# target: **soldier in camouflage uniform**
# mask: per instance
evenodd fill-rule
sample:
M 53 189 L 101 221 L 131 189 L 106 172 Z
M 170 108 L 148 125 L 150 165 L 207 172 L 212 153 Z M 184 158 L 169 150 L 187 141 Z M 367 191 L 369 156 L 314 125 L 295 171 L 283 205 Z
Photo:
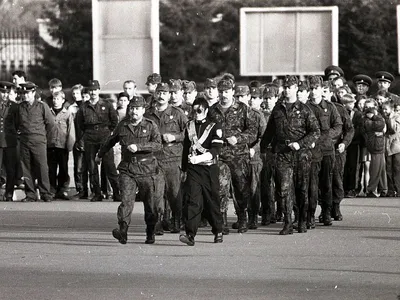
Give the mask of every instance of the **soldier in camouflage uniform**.
M 250 154 L 248 145 L 257 140 L 257 136 L 258 130 L 257 125 L 251 118 L 252 114 L 251 109 L 242 103 L 234 100 L 233 95 L 233 83 L 231 79 L 221 80 L 218 84 L 218 90 L 220 94 L 220 102 L 209 112 L 211 119 L 222 124 L 224 132 L 224 144 L 221 150 L 220 159 L 227 164 L 231 172 L 232 179 L 234 190 L 235 198 L 237 202 L 238 228 L 238 232 L 242 233 L 247 231 L 247 218 L 246 214 L 247 206 L 247 202 L 251 195 L 250 184 L 251 186 L 251 177 Z
M 275 166 L 276 154 L 272 152 L 272 148 L 270 145 L 265 148 L 261 148 L 261 153 L 263 161 L 263 169 L 261 175 L 261 218 L 262 216 L 261 225 L 266 226 L 272 223 L 276 223 L 277 219 L 282 222 L 282 206 L 280 201 L 277 202 L 277 208 L 275 211 L 275 179 Z M 267 123 L 274 108 L 278 100 L 279 90 L 276 85 L 271 84 L 264 87 L 263 96 L 264 101 L 260 107 L 263 113 Z M 276 215 L 277 211 L 278 218 Z
M 157 160 L 154 154 L 162 148 L 160 132 L 155 122 L 143 117 L 147 103 L 142 96 L 134 96 L 127 107 L 127 117 L 121 121 L 111 135 L 100 149 L 96 158 L 96 162 L 100 163 L 102 157 L 118 142 L 121 144 L 122 160 L 118 167 L 119 173 L 119 181 L 121 189 L 121 204 L 119 205 L 117 213 L 119 228 L 113 230 L 113 236 L 122 244 L 126 244 L 127 240 L 127 233 L 130 222 L 136 196 L 136 192 L 138 189 L 144 205 L 144 213 L 146 225 L 146 244 L 151 244 L 155 242 L 155 226 L 163 209 L 163 204 L 164 176 L 159 168 Z
M 332 179 L 335 162 L 334 142 L 341 133 L 342 127 L 342 121 L 338 112 L 335 106 L 323 97 L 322 77 L 318 76 L 309 76 L 310 96 L 311 99 L 308 105 L 318 120 L 321 132 L 321 135 L 317 142 L 313 151 L 313 160 L 320 164 L 319 165 L 318 182 L 322 213 L 324 218 L 324 225 L 328 226 L 332 224 L 330 215 L 332 204 Z M 314 197 L 310 197 L 310 205 L 307 216 L 307 228 L 314 228 L 314 217 L 316 206 Z M 317 193 L 314 191 L 313 196 Z
M 174 233 L 180 232 L 180 222 L 182 210 L 182 199 L 180 191 L 181 185 L 181 161 L 183 145 L 184 132 L 188 119 L 181 109 L 169 104 L 170 96 L 170 86 L 166 83 L 161 83 L 157 85 L 156 93 L 157 105 L 146 112 L 146 117 L 154 121 L 159 128 L 162 139 L 162 150 L 157 153 L 156 156 L 165 175 L 165 182 L 166 182 L 164 195 L 165 201 L 165 207 L 164 218 L 159 224 L 164 223 L 163 230 L 160 225 L 156 227 L 156 235 L 162 235 L 164 230 L 168 230 Z M 172 216 L 170 220 L 169 208 L 171 210 Z
M 344 196 L 344 189 L 343 185 L 344 169 L 347 155 L 346 150 L 350 144 L 354 136 L 355 130 L 351 119 L 349 114 L 346 109 L 341 103 L 333 102 L 338 112 L 342 122 L 342 129 L 340 133 L 336 139 L 334 139 L 335 157 L 335 162 L 333 170 L 332 185 L 332 205 L 331 216 L 334 220 L 339 221 L 343 220 L 340 210 L 340 203 Z M 322 98 L 328 101 L 332 100 L 332 95 L 333 91 L 331 87 L 328 82 L 323 82 L 323 89 Z
M 279 235 L 293 234 L 292 218 L 293 202 L 295 198 L 298 208 L 306 211 L 308 204 L 308 195 L 309 173 L 311 158 L 311 154 L 310 150 L 312 146 L 320 136 L 320 132 L 317 120 L 309 108 L 304 104 L 297 100 L 298 78 L 294 76 L 287 76 L 284 83 L 285 89 L 285 100 L 280 104 L 276 105 L 272 112 L 264 135 L 260 147 L 265 148 L 272 143 L 273 151 L 277 153 L 276 164 L 276 175 L 275 179 L 277 192 L 277 196 L 282 198 L 284 213 L 284 226 Z M 303 218 L 298 221 L 303 222 Z

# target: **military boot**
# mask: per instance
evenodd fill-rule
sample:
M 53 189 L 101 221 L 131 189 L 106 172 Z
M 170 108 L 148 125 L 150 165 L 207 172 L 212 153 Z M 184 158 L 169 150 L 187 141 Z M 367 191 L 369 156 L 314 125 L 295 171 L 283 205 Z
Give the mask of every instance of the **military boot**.
M 121 244 L 126 244 L 127 242 L 127 236 L 128 226 L 126 222 L 122 222 L 119 229 L 117 228 L 115 228 L 112 232 L 113 237 L 117 239 Z
M 332 209 L 333 213 L 331 214 L 334 220 L 337 221 L 342 221 L 343 219 L 343 217 L 340 210 L 340 204 L 338 203 L 333 203 L 333 207 Z
M 147 225 L 146 230 L 146 237 L 145 244 L 151 244 L 155 243 L 155 225 Z
M 323 222 L 324 226 L 328 226 L 332 225 L 331 211 L 331 207 L 328 207 L 324 209 L 323 220 Z
M 222 231 L 223 235 L 228 235 L 229 233 L 228 219 L 227 215 L 227 211 L 226 211 L 222 213 L 223 221 L 223 227 Z
M 279 235 L 284 235 L 293 234 L 292 218 L 291 213 L 285 213 L 284 216 L 284 225 L 283 229 L 279 232 Z
M 180 218 L 176 217 L 172 217 L 174 218 L 171 218 L 171 225 L 170 232 L 173 233 L 180 233 Z
M 162 235 L 164 234 L 164 230 L 162 224 L 162 218 L 163 218 L 162 214 L 159 214 L 157 224 L 156 222 L 155 229 L 155 235 Z
M 248 229 L 249 229 L 253 230 L 258 228 L 257 225 L 257 217 L 258 219 L 257 213 L 251 212 L 253 211 L 248 211 L 248 221 L 249 219 L 248 225 Z
M 248 229 L 247 218 L 246 212 L 244 211 L 239 213 L 238 228 L 238 233 L 243 233 L 247 232 Z
M 314 229 L 315 227 L 315 217 L 314 213 L 308 213 L 307 215 L 307 219 L 306 228 L 309 229 Z

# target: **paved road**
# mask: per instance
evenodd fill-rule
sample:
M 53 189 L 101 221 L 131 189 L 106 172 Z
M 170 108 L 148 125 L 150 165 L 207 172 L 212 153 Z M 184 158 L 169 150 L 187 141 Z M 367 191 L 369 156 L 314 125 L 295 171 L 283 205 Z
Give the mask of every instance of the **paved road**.
M 117 203 L 110 202 L 98 203 L 72 201 L 41 203 L 0 202 L 0 299 L 10 300 L 17 299 L 97 299 L 164 299 L 325 299 L 398 299 L 400 292 L 400 199 L 345 199 L 343 206 L 344 222 L 336 222 L 330 227 L 319 226 L 305 234 L 295 234 L 291 236 L 278 236 L 282 224 L 276 224 L 243 234 L 232 233 L 224 238 L 224 244 L 212 244 L 213 238 L 208 228 L 202 229 L 196 239 L 195 248 L 179 243 L 177 234 L 167 234 L 158 238 L 155 245 L 144 245 L 143 204 L 136 204 L 127 245 L 121 245 L 111 237 L 111 230 L 115 227 Z M 234 214 L 230 210 L 230 222 L 235 220 Z

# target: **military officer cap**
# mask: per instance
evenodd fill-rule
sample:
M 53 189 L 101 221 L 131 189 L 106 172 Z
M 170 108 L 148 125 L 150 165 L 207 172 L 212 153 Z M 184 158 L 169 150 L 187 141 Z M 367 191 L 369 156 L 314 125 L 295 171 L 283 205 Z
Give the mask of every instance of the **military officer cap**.
M 182 83 L 180 79 L 170 79 L 169 84 L 169 91 L 172 92 L 176 92 L 182 90 Z
M 324 79 L 320 76 L 316 76 L 312 75 L 314 76 L 309 76 L 308 79 L 308 83 L 310 88 L 312 88 L 318 86 L 322 86 L 323 80 Z
M 338 76 L 344 76 L 344 74 L 343 70 L 339 67 L 334 65 L 331 65 L 327 67 L 324 72 L 326 77 L 331 76 L 329 75 L 336 74 Z
M 35 91 L 37 89 L 37 85 L 32 82 L 27 82 L 25 83 L 21 83 L 20 86 L 19 92 L 22 93 L 27 93 L 31 91 Z
M 221 91 L 232 89 L 233 89 L 233 83 L 231 79 L 223 79 L 218 82 L 218 90 Z
M 131 107 L 144 107 L 146 106 L 146 102 L 143 96 L 138 95 L 140 96 L 133 96 L 133 97 L 130 101 L 128 105 L 129 109 Z
M 196 83 L 193 81 L 184 80 L 183 82 L 182 80 L 182 87 L 184 92 L 186 93 L 190 93 L 196 90 L 197 90 Z
M 250 88 L 255 87 L 260 88 L 262 86 L 261 82 L 257 80 L 252 80 L 254 81 L 250 81 L 249 86 Z
M 228 79 L 232 81 L 233 84 L 235 82 L 235 78 L 233 74 L 229 73 L 224 73 L 222 76 L 221 80 L 225 80 Z
M 96 90 L 100 89 L 100 85 L 98 80 L 89 80 L 87 88 L 89 90 Z
M 309 86 L 307 81 L 299 81 L 298 88 L 299 91 L 309 90 Z
M 120 99 L 122 97 L 127 97 L 129 100 L 129 94 L 125 92 L 122 92 L 118 94 L 117 99 Z
M 4 81 L 0 81 L 0 91 L 5 92 L 10 90 L 11 88 L 11 87 L 15 86 L 12 82 Z
M 384 71 L 380 71 L 376 73 L 375 76 L 378 81 L 385 81 L 391 83 L 393 80 L 394 82 L 394 77 L 391 73 Z
M 156 84 L 161 83 L 162 79 L 161 75 L 157 73 L 154 73 L 150 74 L 147 78 L 146 85 L 151 84 Z
M 356 101 L 356 100 L 353 94 L 346 94 L 342 96 L 341 101 L 342 104 L 353 103 L 357 102 Z
M 211 87 L 213 88 L 217 88 L 218 84 L 217 80 L 213 78 L 207 78 L 205 82 L 204 87 L 207 88 Z
M 235 89 L 235 96 L 244 96 L 250 94 L 250 90 L 248 86 L 236 86 Z
M 261 87 L 251 87 L 250 89 L 250 93 L 252 98 L 261 98 L 262 96 L 262 92 Z
M 369 86 L 373 85 L 372 84 L 372 78 L 367 75 L 361 74 L 357 74 L 359 75 L 354 76 L 352 80 L 354 84 L 363 84 Z
M 170 92 L 170 89 L 168 83 L 159 83 L 158 85 L 157 83 L 156 92 L 162 91 L 163 92 Z
M 290 76 L 286 76 L 284 80 L 284 84 L 282 84 L 286 87 L 289 87 L 296 84 L 297 86 L 299 81 L 299 80 L 297 76 L 289 75 Z
M 277 85 L 271 84 L 273 85 L 267 85 L 264 89 L 263 94 L 263 98 L 266 99 L 274 97 L 277 97 L 279 92 L 279 87 L 275 86 Z

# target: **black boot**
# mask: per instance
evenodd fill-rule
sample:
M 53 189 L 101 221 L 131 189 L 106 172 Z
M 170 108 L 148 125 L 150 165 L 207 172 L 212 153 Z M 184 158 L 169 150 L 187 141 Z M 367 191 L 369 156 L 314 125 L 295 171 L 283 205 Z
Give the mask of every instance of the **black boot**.
M 155 235 L 162 235 L 164 234 L 164 230 L 162 224 L 162 219 L 163 215 L 161 214 L 159 214 L 157 224 L 156 222 L 155 229 Z
M 309 229 L 315 229 L 315 217 L 314 213 L 310 213 L 310 211 L 307 215 L 307 221 L 306 228 Z
M 247 219 L 246 211 L 244 211 L 239 213 L 238 228 L 238 233 L 243 233 L 247 232 L 248 228 Z
M 122 222 L 119 229 L 117 228 L 115 228 L 112 232 L 113 237 L 117 239 L 121 244 L 126 244 L 127 242 L 127 236 L 128 226 L 126 222 Z
M 227 213 L 226 211 L 222 213 L 223 221 L 223 227 L 222 231 L 223 235 L 228 235 L 229 233 L 229 229 L 228 222 Z
M 335 221 L 342 221 L 343 219 L 343 217 L 340 210 L 340 204 L 338 203 L 333 203 L 333 210 L 332 208 L 333 213 L 332 214 Z
M 180 217 L 174 217 L 172 218 L 171 219 L 171 223 L 170 232 L 173 233 L 180 233 Z
M 147 225 L 146 230 L 146 237 L 145 244 L 153 244 L 155 241 L 155 225 Z
M 249 229 L 253 230 L 258 228 L 257 225 L 257 221 L 258 217 L 257 213 L 254 213 L 250 211 L 249 213 L 248 211 L 248 218 L 249 222 L 248 225 L 248 229 Z
M 324 227 L 325 226 L 331 226 L 332 224 L 331 211 L 331 207 L 328 207 L 324 209 L 323 220 Z
M 284 225 L 283 229 L 279 232 L 279 235 L 284 235 L 293 234 L 293 230 L 292 221 L 291 213 L 285 213 L 284 216 Z

